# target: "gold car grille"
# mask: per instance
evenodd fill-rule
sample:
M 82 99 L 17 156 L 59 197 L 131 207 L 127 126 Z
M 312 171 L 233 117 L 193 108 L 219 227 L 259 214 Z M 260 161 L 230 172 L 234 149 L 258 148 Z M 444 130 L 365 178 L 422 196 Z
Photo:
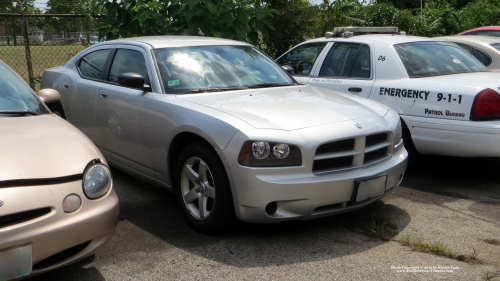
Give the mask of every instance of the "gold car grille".
M 317 148 L 313 165 L 313 174 L 349 169 L 356 168 L 377 162 L 387 158 L 391 155 L 391 134 L 387 132 L 379 133 L 336 141 L 323 144 Z

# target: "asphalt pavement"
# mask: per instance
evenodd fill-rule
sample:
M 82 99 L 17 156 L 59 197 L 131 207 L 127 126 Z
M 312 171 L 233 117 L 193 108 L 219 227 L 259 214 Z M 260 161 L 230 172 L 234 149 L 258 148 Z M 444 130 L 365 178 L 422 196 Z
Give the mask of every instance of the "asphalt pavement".
M 441 157 L 422 157 L 415 167 L 406 174 L 402 185 L 386 198 L 359 211 L 311 221 L 295 221 L 272 225 L 237 223 L 227 234 L 214 236 L 203 235 L 190 229 L 185 222 L 173 195 L 164 189 L 144 183 L 117 169 L 113 169 L 114 185 L 120 199 L 121 214 L 117 229 L 111 240 L 93 256 L 77 263 L 30 279 L 33 280 L 320 280 L 500 280 L 500 159 L 476 159 Z M 444 247 L 451 254 L 447 258 L 426 251 L 428 245 Z M 462 261 L 458 257 L 474 257 L 476 262 Z M 425 246 L 420 248 L 404 245 L 403 241 Z

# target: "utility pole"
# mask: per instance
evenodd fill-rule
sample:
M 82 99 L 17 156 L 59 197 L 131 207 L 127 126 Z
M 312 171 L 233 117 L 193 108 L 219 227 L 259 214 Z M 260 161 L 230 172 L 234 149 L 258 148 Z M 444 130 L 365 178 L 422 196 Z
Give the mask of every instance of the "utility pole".
M 22 0 L 18 0 L 18 4 L 20 5 L 22 17 L 24 32 L 25 50 L 28 70 L 29 80 L 30 87 L 34 90 L 35 90 L 35 84 L 33 71 L 31 54 L 30 49 L 29 41 L 28 26 L 28 19 L 24 17 L 24 9 L 22 4 Z

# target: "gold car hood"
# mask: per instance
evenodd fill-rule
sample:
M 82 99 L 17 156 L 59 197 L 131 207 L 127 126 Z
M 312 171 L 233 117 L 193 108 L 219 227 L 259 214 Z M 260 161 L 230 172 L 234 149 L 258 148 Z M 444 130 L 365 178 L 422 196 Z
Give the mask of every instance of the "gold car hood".
M 86 136 L 68 122 L 53 114 L 33 116 L 0 117 L 0 181 L 27 179 L 41 179 L 63 177 L 83 173 L 85 167 L 91 160 L 102 157 L 101 153 Z

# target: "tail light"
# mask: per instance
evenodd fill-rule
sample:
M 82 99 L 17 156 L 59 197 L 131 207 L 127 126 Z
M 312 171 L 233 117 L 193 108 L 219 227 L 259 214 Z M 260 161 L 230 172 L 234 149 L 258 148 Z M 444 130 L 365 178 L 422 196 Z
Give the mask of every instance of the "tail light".
M 488 88 L 478 93 L 475 98 L 472 107 L 470 118 L 471 120 L 480 121 L 500 119 L 500 96 L 497 92 L 492 89 Z

